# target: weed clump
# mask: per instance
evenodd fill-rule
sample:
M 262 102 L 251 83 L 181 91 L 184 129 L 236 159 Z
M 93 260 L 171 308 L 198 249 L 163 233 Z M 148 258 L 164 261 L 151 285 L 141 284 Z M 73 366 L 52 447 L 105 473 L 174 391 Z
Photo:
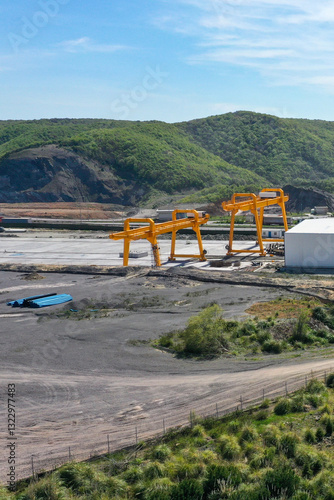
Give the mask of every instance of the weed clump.
M 291 404 L 290 399 L 286 398 L 281 398 L 274 408 L 274 413 L 277 415 L 284 415 L 288 414 L 291 410 Z
M 165 444 L 163 444 L 155 447 L 152 452 L 152 455 L 151 455 L 153 459 L 158 460 L 163 462 L 164 461 L 171 456 L 172 453 L 170 448 Z
M 231 460 L 239 456 L 241 449 L 235 436 L 223 435 L 219 437 L 218 444 L 218 450 L 223 458 L 229 460 Z
M 328 375 L 326 379 L 326 386 L 329 388 L 334 388 L 334 373 L 332 373 Z

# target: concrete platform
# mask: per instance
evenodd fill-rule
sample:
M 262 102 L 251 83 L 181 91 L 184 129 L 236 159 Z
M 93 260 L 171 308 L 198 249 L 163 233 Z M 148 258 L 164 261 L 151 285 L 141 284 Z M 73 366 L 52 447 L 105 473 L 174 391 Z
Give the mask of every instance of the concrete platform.
M 2 237 L 0 241 L 0 264 L 8 263 L 13 264 L 44 264 L 56 265 L 60 264 L 85 265 L 122 266 L 122 259 L 119 255 L 123 252 L 123 242 L 113 241 L 108 238 L 104 239 L 85 238 L 81 239 L 75 239 L 68 237 L 47 238 L 23 236 L 19 238 Z M 174 262 L 168 262 L 171 244 L 169 240 L 163 240 L 159 242 L 162 265 L 170 267 L 179 266 L 194 266 L 205 269 L 211 269 L 208 262 L 200 262 L 196 259 L 179 258 Z M 144 266 L 153 266 L 153 259 L 150 245 L 145 239 L 131 243 L 131 251 L 138 253 L 148 252 L 148 256 L 129 260 L 129 265 Z M 204 247 L 207 251 L 207 258 L 210 259 L 210 255 L 217 257 L 226 255 L 226 246 L 228 242 L 224 240 L 203 241 Z M 180 254 L 199 254 L 197 240 L 181 239 L 177 242 L 176 251 Z M 255 242 L 249 241 L 237 241 L 237 248 L 254 248 Z M 257 256 L 257 254 L 249 254 L 250 258 Z

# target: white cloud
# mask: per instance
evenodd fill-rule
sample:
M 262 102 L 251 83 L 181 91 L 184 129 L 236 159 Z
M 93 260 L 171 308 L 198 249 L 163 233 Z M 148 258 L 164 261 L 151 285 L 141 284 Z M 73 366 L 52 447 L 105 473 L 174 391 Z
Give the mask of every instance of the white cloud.
M 179 31 L 182 19 L 184 32 L 196 37 L 196 42 L 186 61 L 191 65 L 226 64 L 252 68 L 263 76 L 273 85 L 314 85 L 329 88 L 334 77 L 334 0 L 323 0 L 318 3 L 308 0 L 170 0 L 175 15 L 175 4 L 179 6 L 178 15 L 169 16 L 163 27 Z
M 61 42 L 56 46 L 60 47 L 67 52 L 74 53 L 90 53 L 94 52 L 101 53 L 110 53 L 115 52 L 121 50 L 125 50 L 127 47 L 120 45 L 104 44 L 100 44 L 95 42 L 88 37 L 84 37 L 73 40 L 69 40 Z

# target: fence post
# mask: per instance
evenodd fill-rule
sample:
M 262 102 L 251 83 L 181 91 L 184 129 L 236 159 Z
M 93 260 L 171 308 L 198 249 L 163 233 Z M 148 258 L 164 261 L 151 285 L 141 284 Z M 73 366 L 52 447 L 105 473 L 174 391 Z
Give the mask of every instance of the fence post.
M 243 409 L 243 404 L 242 395 L 240 395 L 240 402 L 241 412 Z
M 165 422 L 165 420 L 163 417 L 163 432 L 164 436 L 166 432 Z
M 285 389 L 286 397 L 288 394 L 288 389 L 287 382 L 285 382 Z
M 35 477 L 34 464 L 33 455 L 31 455 L 31 463 L 32 471 L 32 475 L 33 481 Z
M 216 417 L 218 420 L 219 416 L 218 403 L 216 403 Z
M 135 430 L 135 440 L 137 446 L 138 443 L 138 430 L 136 425 Z

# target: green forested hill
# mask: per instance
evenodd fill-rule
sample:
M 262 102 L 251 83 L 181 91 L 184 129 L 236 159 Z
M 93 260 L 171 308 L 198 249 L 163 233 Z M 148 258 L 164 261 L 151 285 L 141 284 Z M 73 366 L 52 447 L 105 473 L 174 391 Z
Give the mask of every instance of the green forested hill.
M 173 125 L 157 122 L 152 123 L 143 123 L 110 129 L 95 129 L 73 137 L 69 141 L 63 140 L 62 144 L 78 153 L 109 166 L 119 176 L 124 179 L 135 179 L 148 184 L 156 189 L 170 193 L 192 189 L 198 189 L 219 184 L 229 184 L 239 182 L 241 177 L 245 184 L 255 182 L 262 183 L 263 179 L 247 170 L 233 166 L 199 146 L 190 141 L 188 136 Z
M 273 116 L 241 111 L 212 117 L 180 123 L 178 127 L 189 134 L 195 142 L 228 162 L 256 173 L 264 177 L 274 184 L 282 184 L 291 183 L 301 186 L 313 185 L 333 191 L 334 183 L 331 178 L 334 174 L 334 122 L 328 122 L 317 120 L 283 119 Z
M 299 186 L 315 186 L 334 192 L 334 122 L 288 119 L 248 112 L 238 112 L 175 124 L 168 124 L 161 122 L 138 122 L 90 119 L 61 119 L 22 121 L 0 121 L 0 201 L 48 201 L 77 199 L 72 186 L 81 183 L 81 197 L 87 201 L 104 201 L 122 203 L 138 203 L 160 193 L 190 195 L 198 199 L 214 201 L 228 196 L 236 189 L 248 190 L 275 185 L 293 184 Z M 67 182 L 66 196 L 61 193 Z M 50 145 L 55 145 L 51 152 Z M 62 178 L 56 182 L 57 176 Z
M 267 181 L 251 171 L 232 165 L 193 142 L 187 134 L 174 125 L 160 122 L 120 122 L 104 120 L 41 120 L 28 122 L 0 122 L 0 201 L 55 201 L 55 199 L 71 200 L 71 191 L 82 191 L 84 201 L 104 201 L 128 204 L 138 203 L 143 199 L 149 199 L 154 193 L 185 194 L 206 188 L 216 190 L 218 186 L 231 187 L 236 185 L 259 188 Z M 76 177 L 82 185 L 78 190 Z M 50 150 L 51 143 L 59 148 Z M 56 178 L 62 170 L 61 180 Z M 90 188 L 95 185 L 95 194 Z M 60 193 L 62 186 L 65 197 Z

